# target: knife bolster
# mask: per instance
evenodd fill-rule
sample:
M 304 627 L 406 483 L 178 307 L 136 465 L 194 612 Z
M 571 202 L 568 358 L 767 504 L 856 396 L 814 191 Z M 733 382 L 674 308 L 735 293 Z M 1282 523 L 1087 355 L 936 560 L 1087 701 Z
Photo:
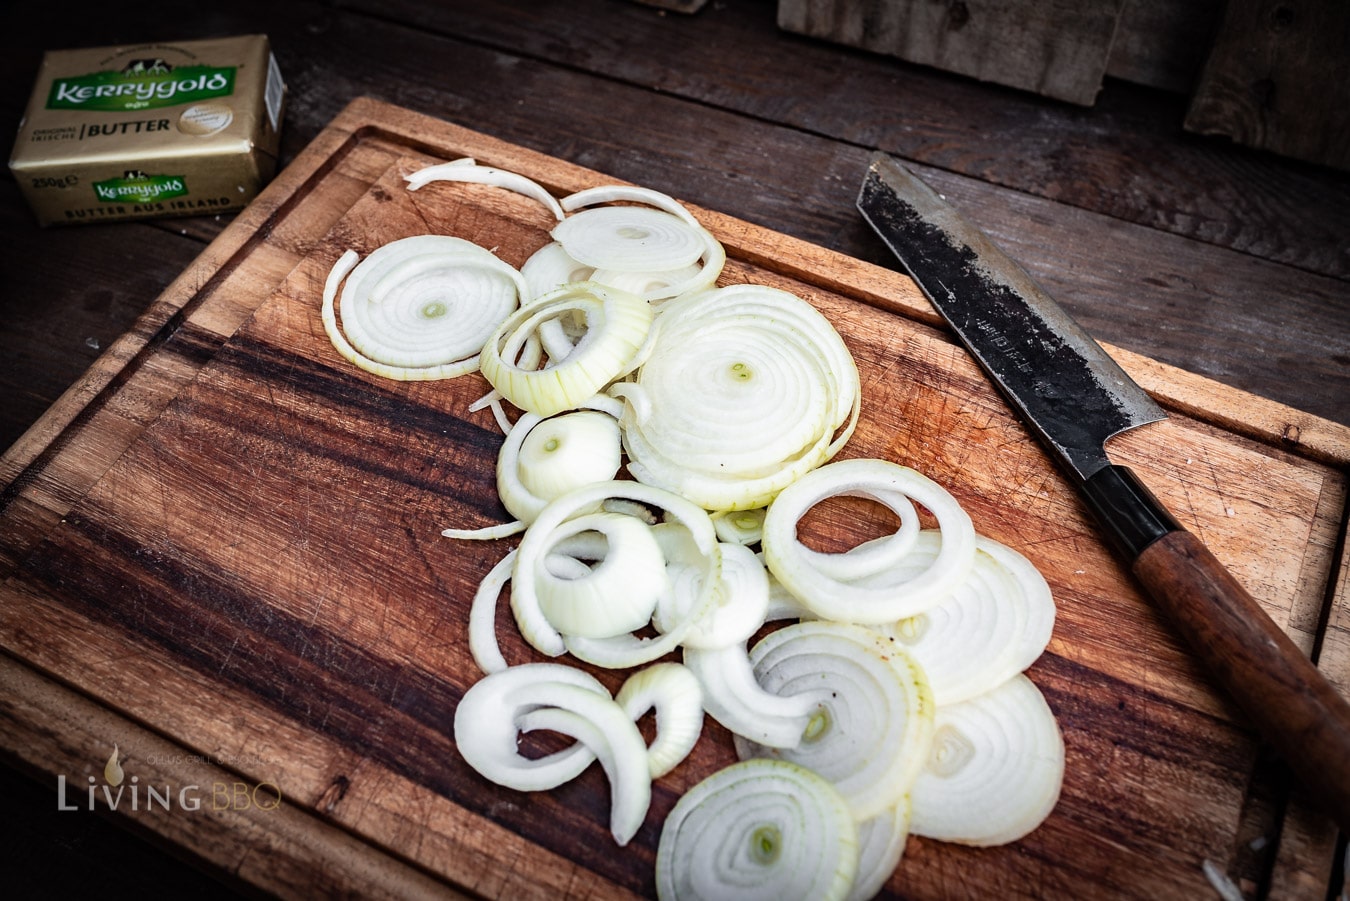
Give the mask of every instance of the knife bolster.
M 1150 544 L 1169 533 L 1183 528 L 1127 466 L 1109 465 L 1095 473 L 1084 482 L 1083 493 L 1091 510 L 1103 527 L 1112 549 L 1133 562 Z

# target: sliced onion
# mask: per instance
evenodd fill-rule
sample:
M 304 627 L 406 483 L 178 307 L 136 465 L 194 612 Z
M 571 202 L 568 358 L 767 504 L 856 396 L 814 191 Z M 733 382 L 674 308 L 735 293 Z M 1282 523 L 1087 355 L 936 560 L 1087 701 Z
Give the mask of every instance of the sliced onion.
M 744 644 L 764 623 L 769 603 L 769 585 L 767 572 L 752 550 L 742 545 L 721 543 L 722 566 L 721 581 L 715 594 L 714 603 L 689 631 L 683 643 L 688 648 L 716 648 Z M 683 596 L 672 592 L 670 596 L 683 598 L 683 603 L 692 603 L 697 597 L 692 590 Z M 664 618 L 673 618 L 667 613 Z
M 480 363 L 483 375 L 506 400 L 522 409 L 544 417 L 578 407 L 627 370 L 636 352 L 644 346 L 653 315 L 650 305 L 634 295 L 586 282 L 567 286 L 535 300 L 506 318 L 490 335 L 483 346 Z M 564 360 L 550 360 L 543 369 L 524 368 L 516 362 L 527 341 L 546 321 L 575 315 L 584 318 L 586 333 Z
M 869 901 L 881 891 L 898 866 L 908 839 L 910 815 L 910 803 L 907 797 L 889 809 L 867 820 L 858 823 L 859 864 L 857 873 L 847 901 Z
M 333 346 L 348 361 L 379 376 L 401 380 L 428 380 L 450 378 L 477 370 L 482 343 L 517 306 L 526 284 L 518 272 L 485 249 L 451 236 L 421 235 L 397 240 L 382 246 L 360 261 L 354 250 L 342 254 L 326 280 L 321 309 L 322 322 Z
M 700 737 L 703 723 L 702 691 L 696 676 L 685 667 L 676 663 L 658 663 L 639 670 L 628 678 L 615 696 L 616 701 L 635 722 L 650 710 L 655 710 L 656 734 L 648 749 L 650 775 L 654 779 L 666 775 L 688 756 Z
M 763 506 L 795 479 L 828 460 L 856 425 L 860 399 L 856 365 L 838 333 L 814 307 L 790 293 L 762 286 L 736 285 L 679 298 L 660 310 L 658 344 L 623 394 L 633 412 L 624 417 L 624 441 L 634 478 L 678 492 L 711 510 L 742 510 Z
M 751 650 L 755 679 L 769 692 L 785 696 L 805 694 L 822 698 L 798 745 L 790 748 L 769 748 L 737 735 L 736 746 L 739 757 L 770 756 L 790 760 L 816 771 L 836 786 L 858 820 L 869 819 L 895 804 L 907 793 L 928 756 L 933 730 L 933 699 L 919 666 L 906 653 L 872 631 L 844 623 L 804 622 L 770 633 Z
M 954 588 L 951 594 L 933 607 L 898 622 L 874 626 L 876 630 L 902 644 L 923 666 L 938 705 L 957 703 L 986 692 L 1027 668 L 1047 648 L 1053 628 L 1055 607 L 1048 584 L 1032 564 L 1014 550 L 980 535 L 973 564 L 968 577 Z M 902 583 L 932 565 L 942 542 L 941 533 L 925 530 L 910 558 L 884 577 Z
M 581 485 L 613 480 L 621 467 L 621 442 L 617 421 L 607 414 L 584 410 L 562 414 L 546 419 L 532 413 L 523 414 L 508 434 L 499 451 L 496 470 L 498 495 L 508 512 L 524 523 L 531 522 L 548 502 Z
M 496 615 L 498 599 L 514 568 L 516 551 L 512 550 L 502 557 L 480 582 L 471 605 L 468 630 L 470 651 L 475 661 L 484 674 L 492 674 L 506 669 L 508 665 L 500 650 L 496 635 Z
M 557 199 L 538 183 L 517 173 L 477 164 L 472 158 L 463 158 L 445 163 L 430 165 L 404 177 L 410 191 L 414 191 L 434 181 L 452 181 L 477 183 L 505 188 L 535 199 L 545 206 L 561 221 L 565 214 Z
M 549 503 L 528 528 L 518 548 L 514 574 L 537 572 L 541 561 L 555 543 L 554 532 L 575 516 L 596 512 L 604 502 L 613 499 L 631 500 L 663 509 L 671 519 L 686 528 L 699 552 L 704 581 L 699 600 L 692 606 L 688 618 L 666 634 L 651 639 L 625 635 L 614 639 L 589 639 L 574 635 L 570 650 L 581 658 L 602 666 L 635 666 L 650 662 L 674 649 L 713 602 L 713 592 L 720 577 L 721 553 L 712 524 L 705 511 L 677 495 L 631 481 L 620 480 L 583 486 Z M 534 579 L 512 579 L 511 605 L 521 634 L 534 648 L 555 657 L 569 650 L 569 644 L 543 613 Z
M 705 250 L 700 228 L 689 224 L 678 217 L 660 210 L 633 206 L 606 206 L 573 213 L 553 228 L 552 237 L 563 246 L 569 256 L 585 265 L 596 268 L 632 272 L 666 271 L 689 266 L 697 262 Z
M 519 754 L 517 716 L 539 705 L 529 701 L 520 701 L 516 697 L 544 681 L 580 688 L 605 701 L 611 701 L 608 692 L 598 680 L 581 670 L 556 664 L 527 664 L 508 668 L 479 680 L 467 690 L 456 708 L 454 724 L 457 751 L 476 771 L 494 783 L 522 791 L 550 790 L 578 776 L 594 759 L 593 755 L 573 749 L 565 749 L 540 758 L 529 758 Z
M 749 901 L 825 901 L 846 898 L 857 868 L 857 829 L 846 805 L 829 783 L 805 768 L 781 761 L 749 760 L 719 770 L 687 791 L 675 805 L 664 824 L 657 849 L 656 884 L 658 897 L 666 901 L 681 899 L 745 899 Z
M 721 511 L 714 513 L 712 518 L 720 540 L 726 543 L 749 545 L 758 543 L 762 537 L 763 520 L 766 512 L 764 507 L 746 510 L 730 511 Z
M 632 202 L 654 207 L 676 216 L 692 226 L 700 226 L 699 222 L 688 210 L 685 206 L 667 194 L 640 186 L 611 184 L 598 186 L 576 192 L 563 198 L 559 203 L 566 212 L 574 212 L 585 207 L 618 202 Z
M 522 303 L 528 303 L 534 299 L 573 283 L 590 280 L 595 268 L 578 262 L 567 254 L 562 245 L 556 241 L 546 244 L 528 258 L 522 266 L 520 271 L 528 286 L 529 292 L 527 297 L 522 299 Z
M 589 206 L 619 202 L 631 202 L 645 205 L 679 218 L 699 235 L 703 243 L 703 252 L 697 265 L 660 270 L 613 267 L 599 269 L 592 276 L 596 281 L 631 290 L 653 303 L 659 303 L 684 294 L 713 288 L 725 265 L 726 255 L 724 247 L 683 205 L 668 195 L 649 189 L 625 185 L 603 185 L 598 187 L 584 190 L 564 198 L 560 203 L 565 211 L 574 212 Z
M 792 695 L 781 695 L 765 689 L 756 679 L 749 656 L 743 645 L 710 649 L 684 648 L 684 663 L 698 679 L 703 688 L 704 706 L 708 714 L 736 735 L 743 736 L 761 747 L 792 748 L 799 744 L 812 715 L 824 700 L 824 695 L 808 692 Z
M 867 624 L 893 622 L 920 613 L 937 604 L 967 577 L 974 560 L 977 539 L 969 516 L 943 487 L 912 469 L 882 460 L 857 459 L 834 462 L 808 473 L 779 494 L 767 511 L 762 544 L 766 564 L 778 580 L 813 612 L 824 619 Z M 910 578 L 852 582 L 836 579 L 813 564 L 815 558 L 797 538 L 797 524 L 813 506 L 827 498 L 846 494 L 885 498 L 899 493 L 924 505 L 936 518 L 942 533 L 941 549 L 930 566 Z
M 578 516 L 561 524 L 550 534 L 554 542 L 584 532 L 593 532 L 604 537 L 606 546 L 596 567 L 581 565 L 578 571 L 560 575 L 550 564 L 552 559 L 548 552 L 531 571 L 517 564 L 514 580 L 533 579 L 541 611 L 554 629 L 565 635 L 593 638 L 606 638 L 638 630 L 650 620 L 659 596 L 666 590 L 664 557 L 646 522 L 623 514 L 601 512 Z
M 515 745 L 521 717 L 529 716 L 532 728 L 547 727 L 578 739 L 599 760 L 611 785 L 611 833 L 619 846 L 626 845 L 641 826 L 650 804 L 651 786 L 646 745 L 635 723 L 602 687 L 597 691 L 581 671 L 558 664 L 523 664 L 482 678 L 465 692 L 455 712 L 455 742 L 465 761 L 488 780 L 519 790 L 540 790 L 562 784 L 553 780 L 575 768 L 584 757 L 568 749 L 535 761 L 521 756 Z M 562 713 L 539 715 L 539 708 L 558 708 Z
M 912 788 L 911 832 L 915 835 L 976 846 L 1002 844 L 1018 840 L 1040 825 L 1058 802 L 1064 771 L 1064 746 L 1055 718 L 1036 684 L 1020 673 L 991 691 L 964 702 L 938 708 L 930 758 Z

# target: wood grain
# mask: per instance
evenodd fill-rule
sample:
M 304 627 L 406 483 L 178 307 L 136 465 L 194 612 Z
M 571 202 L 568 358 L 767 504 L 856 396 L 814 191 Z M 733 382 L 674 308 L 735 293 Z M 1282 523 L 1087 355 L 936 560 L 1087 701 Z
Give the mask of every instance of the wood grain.
M 318 320 L 317 291 L 337 255 L 424 230 L 465 235 L 516 263 L 545 241 L 547 218 L 525 198 L 476 185 L 437 185 L 409 195 L 400 176 L 428 160 L 469 154 L 567 191 L 608 180 L 607 175 L 399 109 L 363 100 L 355 104 L 264 194 L 255 219 L 230 226 L 122 348 L 5 461 L 0 643 L 10 655 L 183 747 L 215 759 L 253 754 L 241 777 L 275 780 L 299 808 L 446 884 L 493 897 L 648 896 L 659 822 L 683 788 L 732 757 L 727 734 L 713 725 L 688 763 L 657 783 L 652 812 L 631 847 L 618 854 L 607 834 L 607 788 L 597 770 L 565 789 L 522 797 L 482 782 L 455 755 L 449 724 L 457 698 L 476 676 L 462 632 L 473 587 L 505 547 L 443 540 L 440 528 L 503 520 L 490 474 L 498 438 L 488 415 L 463 412 L 485 386 L 475 377 L 447 383 L 389 383 L 346 365 L 330 346 Z M 716 212 L 695 210 L 729 248 L 727 279 L 779 285 L 809 299 L 837 325 L 857 359 L 866 390 L 862 422 L 847 454 L 881 456 L 914 465 L 953 489 L 984 533 L 1017 547 L 1046 572 L 1060 607 L 1052 648 L 1031 670 L 1063 727 L 1070 770 L 1053 817 L 1023 843 L 981 851 L 915 839 L 887 892 L 912 898 L 992 895 L 1182 898 L 1206 892 L 1203 859 L 1243 872 L 1330 874 L 1325 834 L 1306 826 L 1287 845 L 1280 840 L 1286 797 L 1249 729 L 1103 547 L 1079 502 L 903 277 Z M 1114 450 L 1217 552 L 1279 623 L 1319 646 L 1322 667 L 1346 691 L 1346 650 L 1307 619 L 1331 583 L 1342 586 L 1329 622 L 1344 618 L 1343 563 L 1326 544 L 1344 515 L 1346 428 L 1310 422 L 1314 455 L 1263 426 L 1239 436 L 1206 414 L 1205 394 L 1229 417 L 1245 407 L 1258 422 L 1279 419 L 1280 408 L 1209 382 L 1182 386 L 1194 410 L 1124 437 Z M 1254 833 L 1268 836 L 1272 852 L 1257 861 L 1244 851 Z M 531 659 L 519 638 L 506 639 L 508 660 Z M 265 887 L 275 868 L 240 873 Z M 90 749 L 113 738 L 101 733 L 77 744 Z M 1150 371 L 1166 387 L 1167 367 Z
M 1238 143 L 1345 170 L 1350 168 L 1350 118 L 1345 111 L 1350 102 L 1350 11 L 1343 3 L 1311 0 L 1231 0 L 1227 8 L 1186 117 L 1186 128 L 1201 133 L 1227 136 Z
M 778 24 L 794 32 L 894 56 L 898 58 L 1086 106 L 1095 103 L 1109 59 L 1124 0 L 1096 0 L 1090 3 L 1012 4 L 971 0 L 950 3 L 894 2 L 861 4 L 823 0 L 778 0 Z

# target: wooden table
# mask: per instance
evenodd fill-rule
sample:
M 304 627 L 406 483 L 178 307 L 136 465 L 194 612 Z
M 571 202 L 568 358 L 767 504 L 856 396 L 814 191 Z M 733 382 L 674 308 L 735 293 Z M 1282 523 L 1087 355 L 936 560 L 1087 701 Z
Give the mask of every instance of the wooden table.
M 290 88 L 282 162 L 289 163 L 356 95 L 370 95 L 581 166 L 669 192 L 692 203 L 868 262 L 887 263 L 884 252 L 851 206 L 865 159 L 876 147 L 903 157 L 1021 261 L 1098 337 L 1118 347 L 1274 400 L 1254 425 L 1242 405 L 1210 412 L 1225 424 L 1279 435 L 1291 451 L 1324 420 L 1350 425 L 1350 177 L 1182 134 L 1183 101 L 1165 94 L 1110 82 L 1094 109 L 1084 110 L 780 33 L 771 2 L 710 4 L 694 17 L 665 14 L 632 3 L 428 4 L 373 2 L 332 5 L 232 3 L 183 21 L 172 3 L 129 19 L 113 9 L 53 28 L 38 10 L 6 10 L 4 110 L 18 121 L 41 49 L 254 32 L 268 33 Z M 5 313 L 0 446 L 14 443 L 235 217 L 38 230 L 9 180 L 3 185 L 6 232 L 0 290 Z M 10 773 L 14 794 L 24 796 L 35 827 L 19 829 L 5 850 L 30 889 L 94 886 L 124 874 L 129 886 L 141 879 L 125 862 L 163 868 L 165 861 L 92 826 L 93 818 L 53 814 L 49 774 L 40 773 L 41 791 Z M 1206 394 L 1203 379 L 1187 389 Z

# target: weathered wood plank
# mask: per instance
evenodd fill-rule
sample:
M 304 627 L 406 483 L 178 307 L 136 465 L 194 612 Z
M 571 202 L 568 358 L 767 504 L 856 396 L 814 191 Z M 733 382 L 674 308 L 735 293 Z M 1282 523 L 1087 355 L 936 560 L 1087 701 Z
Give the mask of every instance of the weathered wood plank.
M 859 4 L 835 0 L 779 0 L 777 22 L 785 30 L 900 58 L 904 60 L 1086 106 L 1092 106 L 1101 87 L 1124 0 L 1009 4 L 985 0 L 961 0 L 952 4 L 895 0 Z
M 1172 0 L 1126 0 L 1116 34 L 1106 72 L 1107 76 L 1190 95 L 1200 74 L 1205 59 L 1199 48 L 1210 47 L 1223 7 L 1223 0 L 1191 0 L 1187 2 Z
M 1350 169 L 1350 37 L 1350 6 L 1337 0 L 1230 0 L 1186 118 L 1186 129 L 1203 134 L 1225 136 L 1241 144 L 1340 169 Z
M 659 18 L 631 4 L 577 4 L 556 0 L 531 3 L 529 16 L 512 16 L 512 0 L 490 0 L 452 11 L 399 0 L 343 0 L 344 4 L 507 52 L 547 60 L 848 143 L 885 150 L 907 159 L 1108 216 L 1340 278 L 1350 278 L 1344 235 L 1350 232 L 1350 175 L 1308 169 L 1277 158 L 1182 134 L 1186 99 L 1114 83 L 1090 112 L 1013 91 L 1003 91 L 862 52 L 848 53 L 834 45 L 788 35 L 773 40 L 774 0 L 723 4 L 690 18 Z M 787 148 L 773 154 L 775 166 L 802 184 L 830 176 L 796 164 Z M 704 153 L 720 153 L 733 138 L 717 140 L 710 125 Z M 570 109 L 586 109 L 585 95 L 578 95 Z M 531 88 L 541 91 L 540 76 L 529 75 Z M 409 96 L 399 101 L 415 108 L 420 97 Z M 622 135 L 627 130 L 613 125 L 607 134 Z

